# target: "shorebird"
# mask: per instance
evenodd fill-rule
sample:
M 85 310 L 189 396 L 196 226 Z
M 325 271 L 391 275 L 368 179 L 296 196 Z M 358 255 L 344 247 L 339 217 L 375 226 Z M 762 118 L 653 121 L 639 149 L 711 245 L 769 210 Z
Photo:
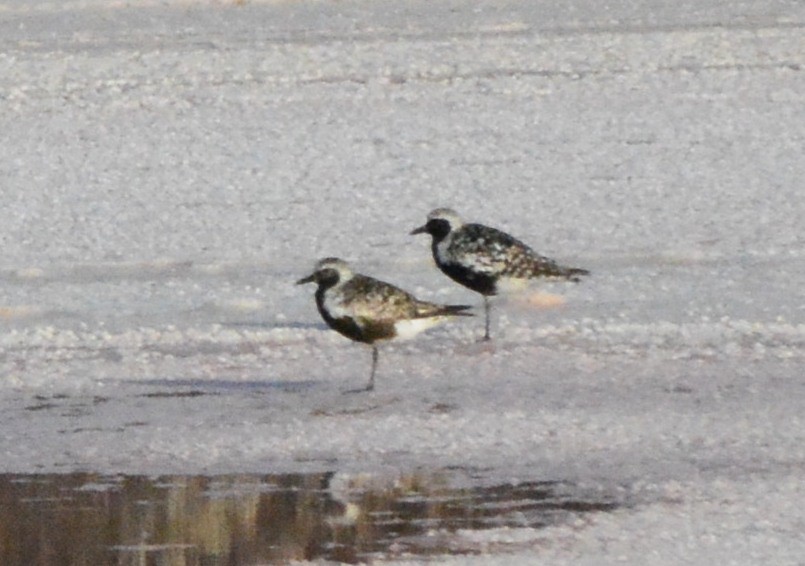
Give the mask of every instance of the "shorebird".
M 353 273 L 346 261 L 331 257 L 320 260 L 316 265 L 312 274 L 295 282 L 299 285 L 314 282 L 318 285 L 315 295 L 318 311 L 329 327 L 352 340 L 370 345 L 372 349 L 372 365 L 368 386 L 353 392 L 373 390 L 375 374 L 379 356 L 376 342 L 396 338 L 404 339 L 409 338 L 453 316 L 473 316 L 463 311 L 472 308 L 468 305 L 443 305 L 420 300 L 409 293 L 393 285 L 362 274 Z
M 513 287 L 529 279 L 548 278 L 558 278 L 578 282 L 581 276 L 588 275 L 588 270 L 562 266 L 555 261 L 539 254 L 513 236 L 494 228 L 474 223 L 465 224 L 456 212 L 448 208 L 437 208 L 428 214 L 426 224 L 413 230 L 411 234 L 429 233 L 432 238 L 432 252 L 435 263 L 450 278 L 464 286 L 483 295 L 485 310 L 485 331 L 484 340 L 490 340 L 490 297 L 498 294 L 502 287 Z

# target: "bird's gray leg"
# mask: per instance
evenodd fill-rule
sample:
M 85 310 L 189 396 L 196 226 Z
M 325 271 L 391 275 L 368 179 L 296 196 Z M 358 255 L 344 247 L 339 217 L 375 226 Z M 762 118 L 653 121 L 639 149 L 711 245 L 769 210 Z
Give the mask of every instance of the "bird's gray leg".
M 353 389 L 344 391 L 343 393 L 347 394 L 364 393 L 362 392 L 372 391 L 374 388 L 374 378 L 378 362 L 379 352 L 377 347 L 372 343 L 372 363 L 370 376 L 368 384 L 364 387 L 359 389 Z
M 374 379 L 378 361 L 379 354 L 377 346 L 372 345 L 372 364 L 370 377 L 369 382 L 366 388 L 367 391 L 372 391 L 374 388 Z
M 483 340 L 488 341 L 491 339 L 490 334 L 490 301 L 488 296 L 484 295 L 485 307 L 485 334 Z

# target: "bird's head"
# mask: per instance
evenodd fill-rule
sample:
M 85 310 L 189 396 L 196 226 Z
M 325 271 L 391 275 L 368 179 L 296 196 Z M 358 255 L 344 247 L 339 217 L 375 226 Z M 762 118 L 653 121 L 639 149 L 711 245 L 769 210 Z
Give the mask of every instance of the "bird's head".
M 440 241 L 446 237 L 450 232 L 456 230 L 462 226 L 463 222 L 456 212 L 448 208 L 438 208 L 431 211 L 427 217 L 427 222 L 423 225 L 413 230 L 410 234 L 413 235 L 424 233 L 428 233 L 433 237 L 435 241 Z
M 329 288 L 347 280 L 351 278 L 353 274 L 347 262 L 338 258 L 328 257 L 317 262 L 312 273 L 296 282 L 297 285 L 315 282 L 321 287 Z

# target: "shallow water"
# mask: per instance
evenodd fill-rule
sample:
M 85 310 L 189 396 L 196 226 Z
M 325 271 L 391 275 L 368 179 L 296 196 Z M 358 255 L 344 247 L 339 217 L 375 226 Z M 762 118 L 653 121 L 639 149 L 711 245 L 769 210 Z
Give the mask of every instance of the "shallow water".
M 451 534 L 461 529 L 481 529 L 497 527 L 540 527 L 564 521 L 581 513 L 608 511 L 619 506 L 615 499 L 601 493 L 582 492 L 572 485 L 560 482 L 531 482 L 480 487 L 453 487 L 454 473 L 444 471 L 430 474 L 411 474 L 390 479 L 364 475 L 316 474 L 195 476 L 104 476 L 88 473 L 57 475 L 0 475 L 0 563 L 7 566 L 72 564 L 173 565 L 281 563 L 288 560 L 321 558 L 351 563 L 364 562 L 378 556 L 421 556 L 448 553 L 476 553 L 480 549 L 458 543 Z

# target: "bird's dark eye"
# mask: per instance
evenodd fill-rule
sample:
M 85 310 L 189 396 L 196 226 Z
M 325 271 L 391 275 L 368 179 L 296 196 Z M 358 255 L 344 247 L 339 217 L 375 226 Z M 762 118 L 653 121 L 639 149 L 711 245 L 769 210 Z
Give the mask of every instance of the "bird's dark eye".
M 450 222 L 444 219 L 436 218 L 437 219 L 432 219 L 427 222 L 426 227 L 428 233 L 438 240 L 442 239 L 451 231 Z
M 335 269 L 331 268 L 325 268 L 318 271 L 316 275 L 317 282 L 320 284 L 328 287 L 337 284 L 340 278 L 339 272 Z

